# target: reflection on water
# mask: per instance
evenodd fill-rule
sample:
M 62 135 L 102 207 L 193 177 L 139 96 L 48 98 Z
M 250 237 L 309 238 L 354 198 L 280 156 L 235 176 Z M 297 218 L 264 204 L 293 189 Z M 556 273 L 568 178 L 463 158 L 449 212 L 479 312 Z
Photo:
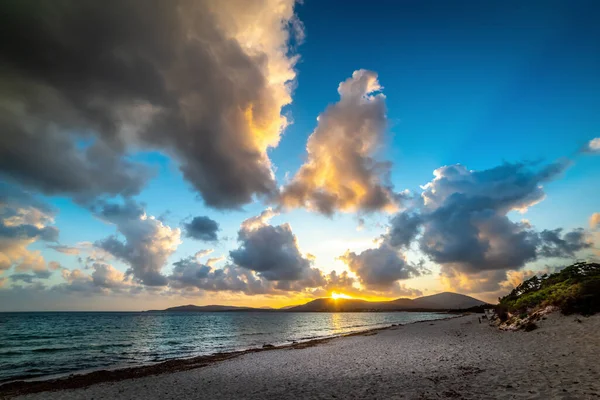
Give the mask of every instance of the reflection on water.
M 276 345 L 391 325 L 443 318 L 448 315 L 432 313 L 383 312 L 371 313 L 297 313 L 275 312 L 226 312 L 222 313 L 0 313 L 0 382 L 25 377 L 35 377 L 101 368 L 137 365 L 171 359 L 258 347 L 268 343 Z

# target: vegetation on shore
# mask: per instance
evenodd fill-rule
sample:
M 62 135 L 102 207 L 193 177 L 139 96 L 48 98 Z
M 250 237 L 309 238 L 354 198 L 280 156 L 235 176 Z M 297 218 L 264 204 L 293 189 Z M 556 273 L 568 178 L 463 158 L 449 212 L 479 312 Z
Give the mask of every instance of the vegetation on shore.
M 499 299 L 497 310 L 498 318 L 505 321 L 509 318 L 509 314 L 513 315 L 526 316 L 534 311 L 548 306 L 557 307 L 565 315 L 576 313 L 584 315 L 591 315 L 600 311 L 600 263 L 579 262 L 565 268 L 558 272 L 549 275 L 535 276 L 525 281 L 505 296 Z

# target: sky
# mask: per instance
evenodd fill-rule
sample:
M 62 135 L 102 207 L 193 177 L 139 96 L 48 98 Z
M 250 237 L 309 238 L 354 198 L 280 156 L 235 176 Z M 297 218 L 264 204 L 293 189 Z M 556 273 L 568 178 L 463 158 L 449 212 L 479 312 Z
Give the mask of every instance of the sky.
M 131 1 L 104 3 L 77 0 L 43 4 L 29 0 L 3 2 L 0 20 L 12 41 L 1 44 L 0 145 L 0 311 L 81 310 L 148 310 L 184 304 L 221 304 L 280 307 L 341 293 L 357 298 L 383 300 L 454 291 L 492 302 L 530 276 L 554 271 L 577 260 L 597 260 L 600 256 L 600 75 L 600 27 L 596 22 L 600 6 L 596 1 L 377 1 L 363 4 L 329 0 Z

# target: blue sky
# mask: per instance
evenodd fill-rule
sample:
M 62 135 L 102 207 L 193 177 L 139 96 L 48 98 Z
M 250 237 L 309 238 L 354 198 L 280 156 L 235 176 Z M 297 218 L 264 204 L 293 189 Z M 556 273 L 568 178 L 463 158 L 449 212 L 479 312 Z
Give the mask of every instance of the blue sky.
M 287 50 L 300 58 L 294 65 L 292 101 L 279 110 L 294 122 L 285 129 L 278 145 L 267 150 L 278 186 L 285 186 L 307 160 L 306 141 L 318 125 L 317 116 L 340 99 L 337 86 L 361 69 L 375 72 L 385 98 L 387 127 L 370 158 L 391 161 L 390 178 L 395 192 L 407 189 L 419 198 L 423 186 L 433 179 L 433 170 L 447 165 L 462 164 L 469 170 L 485 171 L 506 163 L 535 162 L 527 167 L 531 172 L 568 158 L 572 164 L 542 184 L 545 197 L 522 215 L 513 209 L 507 215 L 515 224 L 525 217 L 537 230 L 585 228 L 588 242 L 596 236 L 588 222 L 593 213 L 598 212 L 600 157 L 580 151 L 600 134 L 599 98 L 600 88 L 600 26 L 596 21 L 600 5 L 593 1 L 480 2 L 476 1 L 378 1 L 363 5 L 345 2 L 308 0 L 294 7 L 294 17 L 302 22 L 305 38 L 299 46 Z M 278 204 L 258 199 L 233 209 L 216 209 L 205 204 L 202 196 L 180 171 L 181 160 L 166 146 L 156 146 L 156 140 L 151 145 L 128 148 L 125 158 L 151 167 L 157 173 L 134 198 L 150 214 L 175 230 L 197 216 L 207 216 L 220 224 L 218 243 L 202 243 L 185 237 L 164 263 L 162 274 L 170 275 L 174 262 L 211 247 L 214 256 L 226 256 L 215 268 L 230 264 L 229 252 L 241 246 L 237 236 L 242 222 Z M 348 249 L 356 253 L 358 261 L 363 251 L 378 245 L 372 242 L 386 232 L 391 214 L 382 210 L 347 212 L 341 208 L 326 216 L 307 206 L 285 210 L 270 220 L 271 227 L 289 223 L 302 253 L 314 254 L 313 266 L 325 272 L 357 272 L 337 258 Z M 6 181 L 41 197 L 57 210 L 53 225 L 60 230 L 60 245 L 73 246 L 81 242 L 98 242 L 120 230 L 90 210 L 91 201 L 82 202 L 67 192 L 50 193 L 39 188 L 7 166 L 1 165 Z M 473 268 L 443 266 L 414 242 L 402 252 L 414 264 L 422 258 L 431 273 L 417 273 L 410 279 L 400 279 L 397 283 L 424 293 L 462 289 L 441 279 L 440 275 L 465 274 Z M 306 292 L 249 295 L 241 293 L 197 290 L 191 299 L 171 293 L 151 302 L 168 305 L 191 301 L 200 304 L 221 302 L 277 305 L 311 298 Z M 584 252 L 549 260 L 538 256 L 498 270 L 523 272 L 568 262 L 565 258 L 594 257 L 593 245 L 582 248 Z M 36 241 L 27 248 L 40 251 L 46 262 L 55 260 L 66 270 L 81 268 L 75 257 L 48 248 L 46 242 Z M 105 288 L 87 296 L 86 308 L 114 308 L 112 294 Z M 356 275 L 364 297 L 396 297 L 393 291 L 366 291 L 366 278 Z M 128 293 L 131 305 L 124 308 L 143 309 L 150 294 L 146 292 L 138 298 Z M 114 256 L 109 265 L 124 273 L 131 267 L 126 258 Z M 471 294 L 488 299 L 507 289 L 483 291 L 469 287 Z M 57 271 L 44 283 L 47 287 L 64 282 Z M 123 202 L 119 196 L 103 196 L 109 201 Z M 246 267 L 261 277 L 261 268 Z M 363 229 L 357 230 L 361 217 L 365 222 Z M 3 290 L 16 290 L 6 283 Z M 425 216 L 424 208 L 413 210 Z M 23 65 L 14 63 L 15 72 Z

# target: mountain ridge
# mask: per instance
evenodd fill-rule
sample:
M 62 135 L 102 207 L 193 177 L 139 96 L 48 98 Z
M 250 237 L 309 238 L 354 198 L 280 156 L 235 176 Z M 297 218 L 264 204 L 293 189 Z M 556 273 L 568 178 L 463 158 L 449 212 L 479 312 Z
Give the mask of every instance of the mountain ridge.
M 237 311 L 250 312 L 254 311 L 269 312 L 354 312 L 377 311 L 440 311 L 463 310 L 484 306 L 489 304 L 470 296 L 449 292 L 442 292 L 432 295 L 424 296 L 413 299 L 403 298 L 387 301 L 369 301 L 361 299 L 321 298 L 313 300 L 301 305 L 283 307 L 278 309 L 268 308 L 260 308 L 240 306 L 209 305 L 205 306 L 187 305 L 172 307 L 162 310 L 150 310 L 146 312 L 228 312 Z

